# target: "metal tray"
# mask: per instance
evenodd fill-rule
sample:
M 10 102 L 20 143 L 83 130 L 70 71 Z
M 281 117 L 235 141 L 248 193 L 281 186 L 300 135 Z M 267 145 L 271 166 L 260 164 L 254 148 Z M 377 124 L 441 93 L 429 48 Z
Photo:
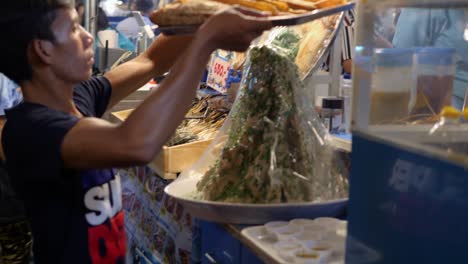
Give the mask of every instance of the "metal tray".
M 189 198 L 191 194 L 195 192 L 197 183 L 200 178 L 194 177 L 186 177 L 188 178 L 178 179 L 165 187 L 165 193 L 174 198 L 194 217 L 215 222 L 239 224 L 262 224 L 269 221 L 278 220 L 290 220 L 296 218 L 338 217 L 344 214 L 347 203 L 347 199 L 343 199 L 324 202 L 285 203 L 279 204 L 250 204 L 230 203 L 206 201 L 197 200 Z
M 314 60 L 310 62 L 310 66 L 306 69 L 302 71 L 300 69 L 300 76 L 303 81 L 314 74 L 323 64 L 327 58 L 326 54 L 330 54 L 332 45 L 340 31 L 344 17 L 344 12 L 342 12 L 334 16 L 331 16 L 332 20 L 330 29 L 327 35 L 323 40 L 323 44 L 322 48 L 318 51 Z
M 338 13 L 350 10 L 356 5 L 352 2 L 347 4 L 325 9 L 319 9 L 303 14 L 298 15 L 278 16 L 273 17 L 269 18 L 273 25 L 274 26 L 290 26 L 297 25 L 305 23 L 328 16 Z M 160 32 L 166 35 L 171 35 L 192 34 L 198 29 L 200 25 L 184 25 L 174 26 L 158 27 Z

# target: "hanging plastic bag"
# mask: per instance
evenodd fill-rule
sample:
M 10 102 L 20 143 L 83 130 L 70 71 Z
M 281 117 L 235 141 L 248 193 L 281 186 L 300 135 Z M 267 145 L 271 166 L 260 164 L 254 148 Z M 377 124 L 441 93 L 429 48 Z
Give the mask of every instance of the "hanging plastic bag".
M 334 162 L 334 149 L 329 143 L 329 136 L 305 94 L 304 88 L 299 76 L 297 67 L 286 52 L 270 41 L 269 45 L 252 48 L 249 52 L 238 97 L 225 123 L 212 144 L 197 163 L 191 168 L 183 172 L 180 177 L 196 177 L 200 179 L 197 185 L 197 193 L 193 194 L 197 199 L 216 201 L 242 203 L 270 203 L 324 201 L 347 197 L 347 179 L 343 178 Z

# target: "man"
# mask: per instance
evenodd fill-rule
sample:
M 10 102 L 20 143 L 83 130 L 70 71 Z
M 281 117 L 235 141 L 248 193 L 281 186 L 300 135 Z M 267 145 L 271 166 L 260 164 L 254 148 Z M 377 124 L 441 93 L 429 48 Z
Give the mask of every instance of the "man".
M 352 67 L 352 63 L 354 39 L 354 32 L 355 12 L 353 8 L 352 10 L 345 12 L 343 20 L 343 25 L 339 34 L 343 35 L 342 36 L 341 45 L 341 57 L 342 73 L 351 73 Z M 322 69 L 326 71 L 330 71 L 331 55 L 330 53 L 327 59 L 323 65 L 322 64 Z
M 138 24 L 136 19 L 132 16 L 131 16 L 118 23 L 116 29 L 120 32 L 125 36 L 131 40 L 135 40 L 140 32 L 140 27 Z M 150 13 L 153 9 L 153 0 L 135 0 L 131 5 L 131 11 L 140 11 L 142 15 L 145 22 L 149 25 L 153 25 L 148 17 Z
M 93 62 L 93 37 L 81 27 L 72 0 L 16 0 L 3 3 L 0 25 L 3 34 L 9 36 L 11 41 L 0 43 L 1 50 L 0 71 L 20 85 L 25 100 L 16 107 L 6 112 L 7 119 L 2 138 L 8 171 L 15 189 L 23 199 L 33 235 L 33 251 L 36 264 L 71 263 L 124 263 L 126 244 L 121 197 L 120 179 L 111 168 L 146 164 L 153 158 L 175 130 L 188 110 L 210 55 L 216 49 L 242 51 L 248 48 L 252 40 L 271 27 L 271 23 L 264 19 L 247 17 L 234 10 L 227 10 L 212 17 L 200 28 L 194 37 L 159 37 L 146 52 L 100 77 L 90 79 Z M 171 68 L 170 73 L 157 89 L 148 96 L 121 125 L 114 125 L 99 118 L 104 112 L 154 77 L 166 72 Z

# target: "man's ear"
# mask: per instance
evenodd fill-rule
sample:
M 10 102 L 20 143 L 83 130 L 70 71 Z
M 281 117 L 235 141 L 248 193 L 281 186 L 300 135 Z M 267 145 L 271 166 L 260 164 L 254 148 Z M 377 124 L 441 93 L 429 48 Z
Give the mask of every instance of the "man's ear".
M 32 41 L 32 49 L 33 51 L 41 62 L 46 64 L 50 64 L 52 63 L 52 59 L 53 49 L 54 47 L 52 42 L 47 40 L 42 40 L 36 39 Z

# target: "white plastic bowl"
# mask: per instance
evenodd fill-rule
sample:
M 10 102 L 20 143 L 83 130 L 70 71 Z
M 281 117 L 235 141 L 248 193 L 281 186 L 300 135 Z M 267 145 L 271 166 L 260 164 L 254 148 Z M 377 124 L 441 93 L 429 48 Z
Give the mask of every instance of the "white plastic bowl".
M 269 222 L 264 225 L 265 229 L 266 229 L 267 233 L 272 234 L 272 235 L 275 234 L 275 231 L 281 229 L 285 228 L 289 223 L 286 221 L 271 221 L 273 222 Z
M 303 227 L 288 224 L 284 227 L 273 230 L 279 241 L 288 241 L 292 239 L 303 231 L 302 228 Z
M 294 256 L 295 252 L 302 249 L 302 247 L 299 243 L 292 241 L 280 241 L 276 243 L 273 246 L 277 251 L 280 257 L 289 262 L 291 262 L 294 260 Z
M 317 218 L 314 220 L 316 224 L 328 230 L 337 230 L 341 228 L 346 227 L 346 224 L 342 221 L 338 219 L 329 217 L 319 217 L 321 218 Z
M 294 219 L 290 221 L 290 224 L 304 227 L 305 228 L 311 226 L 318 226 L 316 222 L 314 220 L 310 219 L 298 218 L 299 219 Z
M 294 236 L 295 241 L 296 241 L 301 244 L 304 248 L 309 249 L 314 247 L 322 238 L 322 234 L 314 231 L 305 230 L 295 235 Z

